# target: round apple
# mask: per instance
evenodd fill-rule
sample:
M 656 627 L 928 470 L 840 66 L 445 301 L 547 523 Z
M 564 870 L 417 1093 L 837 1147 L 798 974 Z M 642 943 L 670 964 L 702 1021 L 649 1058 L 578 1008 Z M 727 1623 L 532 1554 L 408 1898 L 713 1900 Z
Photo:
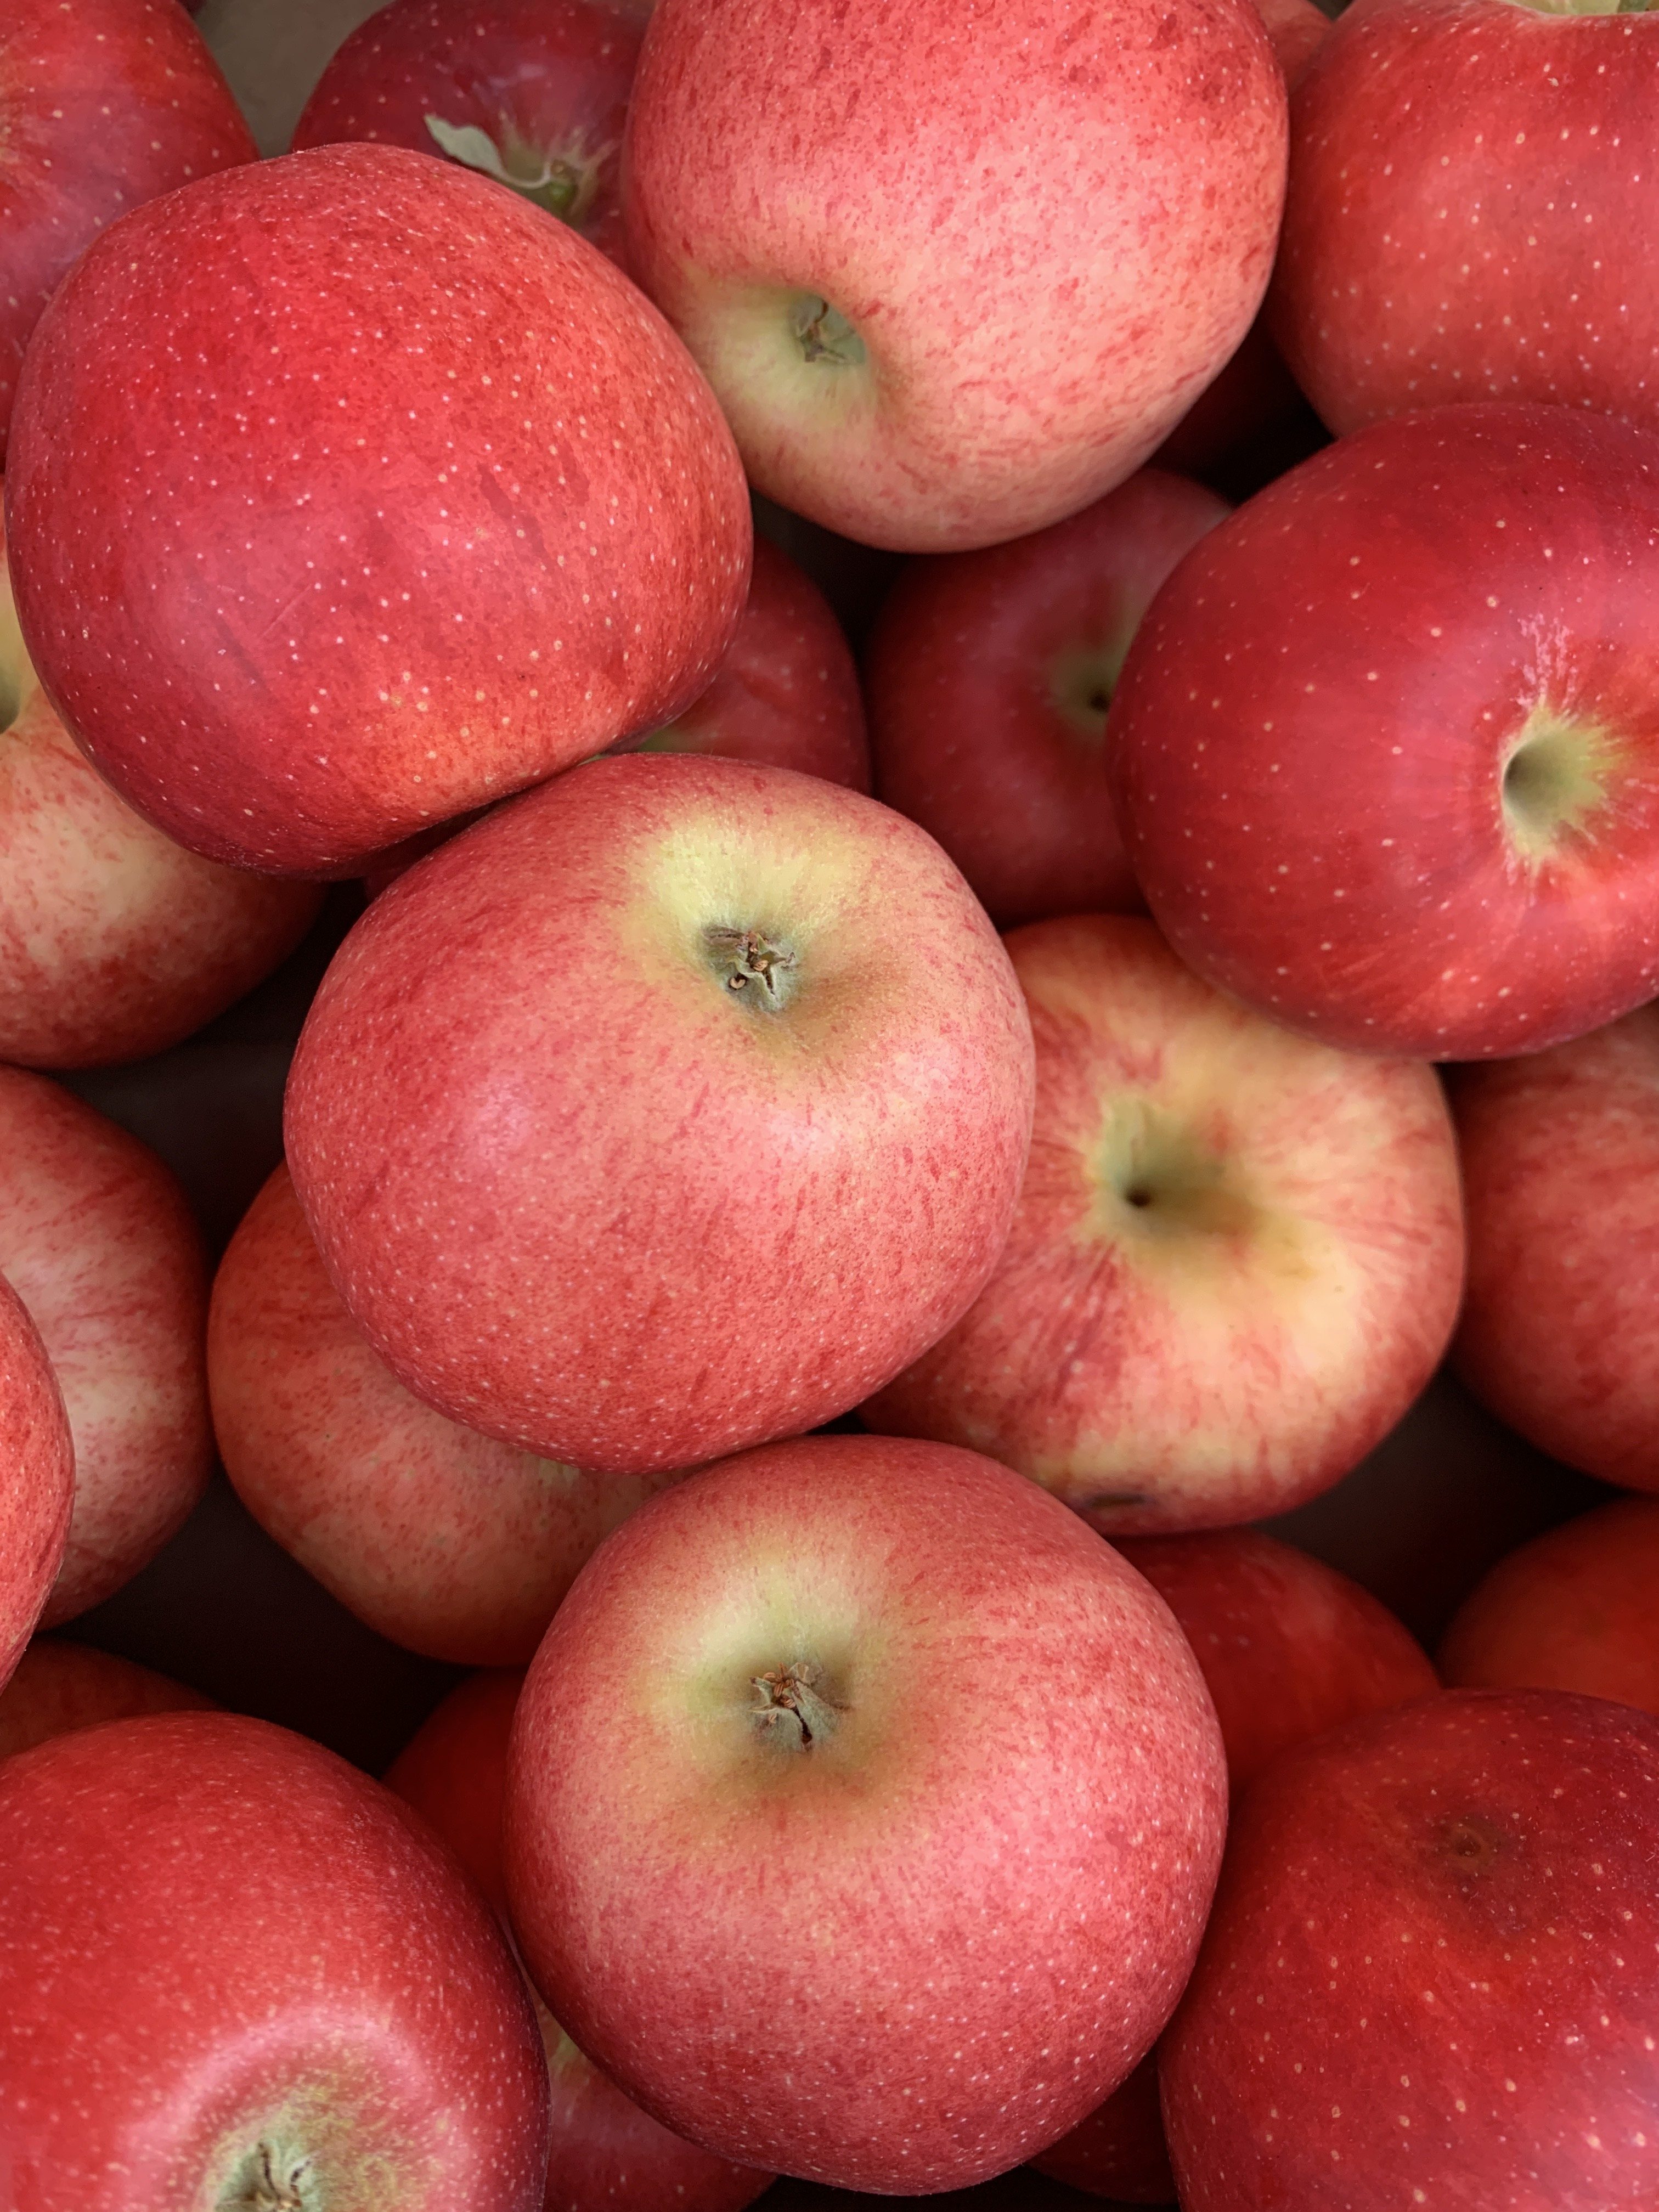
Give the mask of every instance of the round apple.
M 74 1482 L 73 1444 L 69 1423 L 49 1357 L 26 1307 L 0 1276 L 0 1459 L 7 1475 L 0 1486 L 0 1686 L 9 1680 L 42 1612 L 62 1559 L 69 1526 Z
M 70 1639 L 39 1635 L 32 1638 L 0 1695 L 0 1760 L 58 1736 L 106 1721 L 161 1712 L 213 1708 L 215 1700 L 142 1664 Z

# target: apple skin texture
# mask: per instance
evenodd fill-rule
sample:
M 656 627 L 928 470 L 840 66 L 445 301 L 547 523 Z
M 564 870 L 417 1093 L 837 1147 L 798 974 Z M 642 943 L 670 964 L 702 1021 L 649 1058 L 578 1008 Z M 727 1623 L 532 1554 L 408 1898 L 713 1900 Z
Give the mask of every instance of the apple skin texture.
M 872 799 L 815 778 L 714 758 L 669 754 L 596 760 L 496 811 L 383 890 L 347 939 L 314 1000 L 289 1077 L 285 1120 L 290 1172 L 331 1276 L 368 1340 L 413 1391 L 453 1419 L 551 1458 L 623 1474 L 686 1467 L 842 1413 L 951 1325 L 988 1277 L 1008 1229 L 1029 1142 L 1032 1076 L 1030 1025 L 1007 955 L 963 881 L 926 834 Z M 741 971 L 727 937 L 771 947 L 784 962 L 781 985 Z
M 1224 1826 L 1224 1766 L 1214 1714 L 1191 1651 L 1156 1593 L 1077 1517 L 1007 1469 L 947 1446 L 840 1435 L 792 1440 L 707 1468 L 641 1510 L 589 1561 L 532 1664 L 514 1721 L 505 1820 L 507 1888 L 526 1963 L 552 2010 L 594 2061 L 662 2123 L 731 2159 L 859 2190 L 912 2195 L 960 2187 L 1007 2168 L 1072 2128 L 1145 2056 L 1182 1985 L 1206 1912 Z M 807 1724 L 776 1704 L 777 1731 L 761 1716 L 768 1680 L 787 1700 L 799 1679 L 819 1701 Z
M 1452 1692 L 1359 1721 L 1274 1763 L 1235 1810 L 1222 1878 L 1198 1965 L 1159 2054 L 1165 2124 L 1184 2212 L 1391 2212 L 1419 2203 L 1448 2212 L 1644 2212 L 1659 2190 L 1659 2060 L 1654 2054 L 1659 2010 L 1659 1723 L 1622 1706 L 1550 1692 Z
M 356 143 L 290 155 L 206 180 L 131 215 L 84 257 L 41 319 L 19 388 L 5 496 L 14 587 L 26 646 L 49 698 L 88 755 L 128 801 L 191 850 L 270 873 L 345 874 L 410 834 L 538 781 L 632 732 L 668 721 L 705 688 L 732 638 L 747 587 L 751 529 L 740 464 L 711 393 L 651 305 L 592 246 L 489 179 L 404 149 Z
M 1659 438 L 1612 421 L 1540 406 L 1480 404 L 1400 417 L 1355 434 L 1281 477 L 1201 540 L 1170 577 L 1134 638 L 1108 723 L 1116 821 L 1149 907 L 1178 954 L 1205 978 L 1288 1025 L 1340 1046 L 1431 1059 L 1485 1058 L 1543 1048 L 1614 1019 L 1659 987 Z
M 356 1616 L 397 1644 L 450 1662 L 484 1666 L 526 1662 L 579 1568 L 606 1533 L 675 1474 L 630 1478 L 594 1474 L 534 1456 L 451 1422 L 412 1396 L 371 1349 L 335 1292 L 284 1169 L 276 1170 L 233 1237 L 215 1280 L 208 1324 L 208 1368 L 215 1427 L 226 1472 L 246 1506 L 269 1534 Z
M 331 2212 L 540 2212 L 547 2122 L 545 2066 L 520 1976 L 489 1913 L 449 1853 L 389 1792 L 316 1743 L 265 1723 L 225 1713 L 182 1713 L 121 1721 L 58 1738 L 0 1765 L 0 2074 L 9 2091 L 5 2145 L 16 2212 L 106 2212 L 112 2203 L 227 2212 L 238 2206 L 305 2204 L 294 2178 Z
M 1534 1059 L 1455 1072 L 1450 1089 L 1466 1188 L 1469 1241 L 1468 1291 L 1452 1356 L 1462 1381 L 1502 1419 L 1556 1458 L 1627 1488 L 1659 1492 L 1659 1009 L 1645 1006 L 1605 1029 Z
M 903 550 L 958 550 L 1031 532 L 1090 503 L 1145 460 L 1242 340 L 1267 285 L 1281 203 L 1286 140 L 1284 82 L 1259 14 L 1243 0 L 1012 0 L 967 18 L 953 0 L 661 0 L 642 47 L 623 154 L 623 198 L 630 267 L 679 330 L 720 397 L 754 484 L 769 497 L 854 539 Z M 862 359 L 838 360 L 802 322 L 823 301 L 851 325 Z
M 0 1482 L 0 1686 L 9 1680 L 38 1620 L 58 1570 L 68 1532 L 74 1484 L 74 1455 L 70 1428 L 48 1355 L 26 1306 L 0 1276 L 0 1462 L 6 1479 Z
M 166 1711 L 214 1709 L 216 1701 L 151 1668 L 79 1642 L 38 1634 L 32 1638 L 0 1695 L 0 1759 L 7 1759 L 55 1737 L 107 1721 Z
M 1640 12 L 1578 12 L 1501 0 L 1359 0 L 1340 17 L 1294 96 L 1285 224 L 1268 305 L 1270 321 L 1291 368 L 1323 419 L 1339 434 L 1408 409 L 1491 398 L 1547 401 L 1619 415 L 1659 429 L 1659 250 L 1643 210 L 1659 153 L 1654 78 L 1659 65 L 1659 24 Z
M 1462 1273 L 1462 1226 L 1451 1123 L 1436 1077 L 1421 1064 L 1338 1053 L 1268 1023 L 1188 974 L 1145 919 L 1089 915 L 1029 925 L 1006 939 L 1031 1015 L 1037 1054 L 1037 1100 L 1030 1163 L 1009 1237 L 989 1283 L 963 1319 L 862 1410 L 873 1429 L 939 1437 L 989 1454 L 1040 1481 L 1110 1535 L 1220 1526 L 1287 1509 L 1345 1475 L 1405 1413 L 1438 1364 L 1455 1324 Z
M 100 229 L 138 204 L 228 166 L 255 161 L 258 149 L 238 106 L 203 40 L 171 0 L 7 0 L 0 27 L 0 144 L 6 148 L 0 198 L 0 465 L 3 470 L 19 366 L 42 308 L 69 269 Z

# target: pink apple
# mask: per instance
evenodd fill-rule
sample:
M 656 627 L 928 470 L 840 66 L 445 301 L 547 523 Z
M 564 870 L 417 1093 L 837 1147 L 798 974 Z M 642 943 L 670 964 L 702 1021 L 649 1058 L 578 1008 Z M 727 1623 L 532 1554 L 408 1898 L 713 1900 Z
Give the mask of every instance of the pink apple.
M 170 0 L 8 0 L 0 24 L 0 144 L 6 148 L 0 198 L 0 464 L 3 467 L 19 364 L 40 312 L 76 258 L 104 227 L 137 204 L 207 173 L 256 159 L 257 149 L 234 100 L 201 36 Z
M 145 1666 L 86 1644 L 52 1636 L 32 1638 L 0 1696 L 0 1760 L 52 1738 L 106 1721 L 165 1711 L 212 1709 L 215 1700 Z
M 962 550 L 1036 530 L 1096 500 L 1144 461 L 1240 342 L 1266 287 L 1282 195 L 1285 137 L 1284 82 L 1250 0 L 1083 0 L 1059 13 L 1044 0 L 1013 0 L 976 13 L 966 36 L 958 0 L 784 0 L 761 10 L 744 0 L 662 0 L 643 45 L 624 150 L 623 197 L 631 265 L 684 337 L 720 397 L 754 484 L 764 494 L 855 539 L 906 550 Z
M 0 1765 L 0 2075 L 9 2088 L 5 2140 L 10 2199 L 30 2212 L 90 2212 L 117 2191 L 136 2208 L 398 2207 L 398 2212 L 538 2212 L 546 2154 L 547 2088 L 535 2024 L 509 1954 L 487 1909 L 447 1851 L 386 1790 L 316 1744 L 258 1720 L 201 1711 L 118 1721 L 58 1738 Z
M 552 2125 L 544 2212 L 740 2212 L 771 2185 L 772 2174 L 732 2165 L 669 2132 L 635 2105 L 585 2057 L 531 1990 L 546 2052 L 552 2096 Z M 386 1772 L 386 1784 L 416 1808 L 449 1844 L 505 1922 L 507 1913 L 502 1866 L 502 1816 L 510 1725 L 524 1677 L 515 1671 L 470 1675 L 440 1705 Z
M 212 1457 L 203 1349 L 207 1285 L 200 1236 L 176 1179 L 147 1146 L 58 1085 L 39 1075 L 0 1067 L 0 1270 L 27 1308 L 51 1357 L 75 1437 L 75 1499 L 66 1550 L 43 1620 L 53 1626 L 108 1596 L 139 1570 L 183 1522 L 207 1480 Z
M 283 1168 L 268 1181 L 231 1243 L 215 1280 L 206 1341 L 213 1418 L 223 1465 L 243 1502 L 270 1534 L 358 1617 L 396 1644 L 467 1665 L 526 1662 L 579 1568 L 606 1533 L 674 1475 L 594 1475 L 502 1444 L 447 1419 L 411 1395 L 370 1348 L 336 1294 Z
M 1583 1692 L 1659 1712 L 1659 1499 L 1618 1499 L 1547 1532 L 1501 1560 L 1468 1597 L 1446 1632 L 1438 1656 L 1447 1682 L 1474 1687 L 1541 1687 Z
M 931 839 L 874 800 L 817 778 L 718 759 L 668 755 L 594 760 L 490 815 L 383 891 L 349 935 L 318 993 L 291 1071 L 286 1113 L 289 1167 L 331 1277 L 368 1340 L 413 1391 L 453 1418 L 543 1455 L 623 1474 L 684 1467 L 844 1413 L 950 1327 L 984 1285 L 1006 1234 L 1025 1158 L 1032 1085 L 1030 1027 L 1006 954 L 965 884 Z
M 619 183 L 621 140 L 642 27 L 609 0 L 391 0 L 348 37 L 323 71 L 293 134 L 295 150 L 343 141 L 378 141 L 445 155 L 489 176 L 563 221 L 623 266 Z
M 1659 437 L 1563 409 L 1491 404 L 1400 417 L 1346 439 L 1284 477 L 1203 539 L 1170 579 L 1132 646 L 1107 735 L 1118 823 L 1147 902 L 1177 952 L 1209 981 L 1285 1024 L 1339 1046 L 1437 1059 L 1480 1058 L 1541 1048 L 1610 1021 L 1659 987 Z
M 866 673 L 880 797 L 928 830 L 951 855 L 999 926 L 1088 910 L 1137 910 L 1141 902 L 1121 843 L 1111 832 L 1103 739 L 1108 707 L 1134 630 L 1165 576 L 1193 544 L 1229 513 L 1225 501 L 1186 479 L 1147 469 L 1073 518 L 1003 546 L 909 562 L 885 602 L 866 652 Z
M 80 743 L 127 799 L 192 850 L 274 873 L 346 873 L 404 836 L 544 777 L 627 733 L 670 720 L 706 686 L 729 641 L 747 588 L 750 526 L 740 466 L 712 396 L 662 319 L 600 253 L 489 179 L 398 147 L 323 147 L 210 179 L 135 212 L 84 257 L 40 322 L 19 391 L 6 495 L 14 586 L 24 637 L 46 692 Z
M 1634 1489 L 1659 1492 L 1659 1008 L 1645 1007 L 1575 1042 L 1525 1060 L 1456 1072 L 1452 1088 L 1469 1224 L 1469 1291 L 1453 1354 L 1462 1378 L 1504 1421 L 1568 1464 Z
M 0 1486 L 0 1686 L 10 1678 L 46 1604 L 64 1553 L 73 1497 L 74 1454 L 69 1423 L 47 1352 L 24 1304 L 0 1275 L 0 1461 L 7 1473 Z
M 1415 2205 L 1543 2212 L 1636 2212 L 1659 2191 L 1659 2066 L 1654 2027 L 1659 2002 L 1659 1722 L 1596 1699 L 1526 1691 L 1449 1693 L 1364 1718 L 1277 1761 L 1245 1795 L 1233 1819 L 1220 1887 L 1196 1970 L 1160 2052 L 1164 2110 L 1183 2212 L 1390 2212 Z
M 1339 1052 L 1292 1035 L 1214 991 L 1184 969 L 1146 920 L 1095 915 L 1028 925 L 1006 940 L 1037 1040 L 1037 1102 L 1029 1168 L 1008 1241 L 987 1288 L 956 1326 L 863 1409 L 871 1427 L 969 1445 L 1028 1474 L 1111 1534 L 1219 1526 L 1285 1508 L 1334 1484 L 1394 1425 L 1434 1372 L 1455 1324 L 1462 1275 L 1462 1234 L 1455 1144 L 1440 1085 L 1427 1066 Z
M 1648 228 L 1632 217 L 1659 155 L 1653 84 L 1659 61 L 1659 24 L 1607 0 L 1516 5 L 1510 0 L 1359 0 L 1343 16 L 1297 93 L 1284 237 L 1271 305 L 1274 326 L 1292 368 L 1327 422 L 1340 432 L 1408 409 L 1490 398 L 1548 401 L 1607 411 L 1659 428 L 1659 313 L 1653 302 L 1656 262 Z

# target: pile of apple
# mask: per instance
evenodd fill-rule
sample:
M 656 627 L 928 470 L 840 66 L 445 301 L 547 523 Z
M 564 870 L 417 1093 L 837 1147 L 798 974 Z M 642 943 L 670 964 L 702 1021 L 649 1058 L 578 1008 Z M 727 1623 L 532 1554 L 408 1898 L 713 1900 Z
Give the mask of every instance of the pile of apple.
M 778 2177 L 917 2197 L 1037 2166 L 1025 2203 L 1092 2196 L 1218 2212 L 1623 2212 L 1659 2204 L 1659 1498 L 1613 1501 L 1510 1557 L 1468 1598 L 1437 1657 L 1356 1583 L 1249 1525 L 1327 1492 L 1395 1428 L 1446 1361 L 1507 1425 L 1574 1469 L 1659 1493 L 1659 21 L 1594 0 L 1359 0 L 1336 27 L 1295 0 L 392 0 L 338 47 L 286 153 L 264 159 L 180 0 L 7 0 L 0 26 L 0 2209 L 26 2212 L 737 2212 Z M 385 1776 L 52 1630 L 129 1584 L 190 1516 L 217 1458 L 256 1520 L 360 1620 L 401 1647 L 471 1669 Z M 212 1274 L 185 1194 L 153 1152 L 54 1078 L 139 1060 L 191 1036 L 284 963 L 336 882 L 363 887 L 288 1074 L 284 1154 Z M 860 661 L 809 575 L 752 528 L 751 491 L 792 541 L 902 555 Z M 1305 392 L 1332 436 L 1235 508 L 1195 478 L 1291 420 Z

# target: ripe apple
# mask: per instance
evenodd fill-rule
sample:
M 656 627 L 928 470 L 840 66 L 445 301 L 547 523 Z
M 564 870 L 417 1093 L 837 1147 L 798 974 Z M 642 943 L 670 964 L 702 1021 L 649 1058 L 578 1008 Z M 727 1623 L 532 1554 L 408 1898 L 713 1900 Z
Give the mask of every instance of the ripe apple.
M 63 1556 L 69 1526 L 74 1482 L 74 1454 L 70 1426 L 49 1357 L 24 1304 L 0 1275 L 0 1458 L 7 1474 L 0 1487 L 0 1686 L 10 1678 L 43 1609 Z
M 1177 952 L 1209 981 L 1285 1024 L 1336 1045 L 1434 1059 L 1480 1058 L 1542 1048 L 1613 1019 L 1659 987 L 1659 437 L 1607 420 L 1540 406 L 1486 404 L 1399 417 L 1354 434 L 1284 476 L 1200 541 L 1170 578 L 1135 637 L 1113 706 L 1107 741 L 1120 828 L 1149 906 Z
M 1207 1906 L 1224 1822 L 1225 1771 L 1213 1712 L 1189 1648 L 1152 1588 L 1073 1515 L 1010 1471 L 950 1447 L 866 1436 L 804 1437 L 730 1459 L 652 1500 L 609 1539 L 581 1573 L 531 1667 L 513 1723 L 505 1820 L 507 1898 L 531 1975 L 582 2049 L 663 2124 L 728 2158 L 860 2190 L 910 2195 L 959 2187 L 1009 2167 L 1075 2125 L 1146 2054 L 1182 1985 Z
M 644 41 L 623 153 L 623 198 L 630 265 L 683 335 L 718 392 L 755 485 L 766 495 L 855 539 L 906 550 L 955 551 L 1035 531 L 1097 499 L 1146 459 L 1239 343 L 1265 290 L 1283 191 L 1285 88 L 1259 15 L 1247 0 L 1016 0 L 976 13 L 965 36 L 959 0 L 784 0 L 761 10 L 741 0 L 662 0 Z
M 1436 1368 L 1455 1323 L 1462 1276 L 1462 1232 L 1455 1144 L 1439 1083 L 1426 1066 L 1342 1053 L 1281 1030 L 1188 974 L 1146 920 L 1086 915 L 1030 925 L 1006 940 L 1036 1037 L 1037 1102 L 1029 1167 L 1009 1237 L 989 1283 L 964 1317 L 862 1410 L 871 1427 L 963 1443 L 1018 1468 L 1110 1534 L 1213 1527 L 1282 1510 L 1339 1480 L 1401 1417 Z
M 1284 234 L 1270 306 L 1273 326 L 1292 368 L 1324 420 L 1340 433 L 1408 409 L 1490 398 L 1547 401 L 1602 410 L 1659 428 L 1655 258 L 1647 226 L 1634 218 L 1659 153 L 1653 82 L 1659 63 L 1659 23 L 1612 0 L 1358 0 L 1340 19 L 1296 97 Z
M 866 678 L 880 797 L 928 830 L 949 852 L 999 927 L 1086 910 L 1138 910 L 1140 896 L 1110 821 L 1103 739 L 1108 707 L 1133 632 L 1166 575 L 1192 544 L 1230 512 L 1224 501 L 1182 477 L 1146 469 L 1078 514 L 1006 545 L 908 562 L 885 601 L 866 654 Z
M 0 1695 L 0 1760 L 58 1736 L 106 1721 L 159 1712 L 213 1708 L 215 1700 L 147 1667 L 82 1643 L 50 1636 L 35 1636 L 30 1641 Z
M 513 1961 L 489 1913 L 446 1850 L 388 1791 L 316 1744 L 266 1723 L 228 1714 L 193 1711 L 118 1721 L 54 1739 L 0 1765 L 0 2075 L 8 2086 L 5 2146 L 10 2200 L 30 2212 L 89 2212 L 117 2195 L 134 2205 L 283 2211 L 395 2205 L 399 2212 L 538 2212 L 546 2154 L 547 2090 L 538 2034 Z
M 344 942 L 313 1005 L 289 1079 L 285 1127 L 294 1183 L 337 1290 L 370 1342 L 412 1391 L 451 1417 L 545 1456 L 622 1474 L 686 1468 L 744 1444 L 797 1432 L 847 1411 L 951 1326 L 984 1285 L 1006 1234 L 1026 1155 L 1032 1087 L 1030 1030 L 1006 954 L 965 884 L 931 838 L 872 799 L 814 777 L 709 757 L 653 755 L 593 760 L 489 815 L 382 891 Z
M 1654 2055 L 1659 1994 L 1659 1722 L 1602 1701 L 1540 1691 L 1451 1692 L 1362 1719 L 1273 1763 L 1236 1808 L 1220 1887 L 1195 1972 L 1159 2053 L 1164 2117 L 1184 2212 L 1391 2212 L 1417 2205 L 1532 2212 L 1635 2212 L 1659 2191 L 1659 2059 Z
M 1156 2045 L 1121 2086 L 1065 2136 L 1029 2161 L 1038 2172 L 1088 2194 L 1107 2197 L 1118 2203 L 1173 2205 L 1176 2190 L 1164 2141 L 1161 2114 Z
M 207 1332 L 208 1374 L 218 1449 L 233 1486 L 260 1525 L 359 1619 L 400 1645 L 465 1665 L 527 1662 L 578 1569 L 607 1532 L 674 1475 L 598 1475 L 539 1458 L 458 1425 L 414 1398 L 370 1348 L 334 1291 L 284 1168 L 276 1170 L 233 1238 L 215 1279 Z
M 126 799 L 192 850 L 271 873 L 348 874 L 400 837 L 550 775 L 629 732 L 669 720 L 707 685 L 734 630 L 748 580 L 750 522 L 739 463 L 712 395 L 657 313 L 600 253 L 489 180 L 402 148 L 362 144 L 316 149 L 211 178 L 134 212 L 83 257 L 40 324 L 19 390 L 5 498 L 17 613 L 40 683 L 76 738 Z
M 1634 1489 L 1659 1492 L 1659 1008 L 1647 1007 L 1576 1042 L 1532 1059 L 1455 1072 L 1451 1090 L 1465 1183 L 1469 1240 L 1469 1290 L 1453 1354 L 1461 1378 L 1506 1423 L 1569 1465 Z
M 46 301 L 78 256 L 104 227 L 134 206 L 204 174 L 256 159 L 257 148 L 223 77 L 197 30 L 169 0 L 8 0 L 0 23 L 0 144 L 6 150 L 0 176 L 0 468 L 3 468 L 19 363 Z
M 495 179 L 562 220 L 623 267 L 619 173 L 623 132 L 642 27 L 607 0 L 392 0 L 345 39 L 323 72 L 293 132 L 295 150 L 344 141 L 378 141 L 445 155 Z
M 547 2057 L 553 2100 L 545 2212 L 740 2212 L 771 2185 L 773 2174 L 733 2165 L 669 2132 L 629 2100 L 577 2049 L 531 1988 Z M 471 1674 L 441 1702 L 385 1775 L 386 1784 L 415 1808 L 453 1850 L 505 1923 L 508 1914 L 502 1869 L 502 1817 L 510 1728 L 524 1675 L 515 1670 Z
M 75 1442 L 75 1499 L 66 1550 L 43 1620 L 51 1627 L 100 1601 L 132 1577 L 181 1525 L 207 1481 L 212 1454 L 203 1349 L 208 1280 L 200 1235 L 179 1182 L 148 1146 L 58 1085 L 39 1075 L 0 1067 L 0 1268 L 38 1326 L 64 1395 Z

